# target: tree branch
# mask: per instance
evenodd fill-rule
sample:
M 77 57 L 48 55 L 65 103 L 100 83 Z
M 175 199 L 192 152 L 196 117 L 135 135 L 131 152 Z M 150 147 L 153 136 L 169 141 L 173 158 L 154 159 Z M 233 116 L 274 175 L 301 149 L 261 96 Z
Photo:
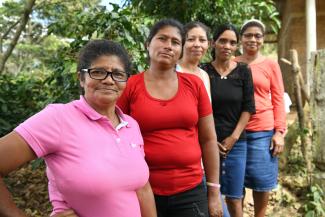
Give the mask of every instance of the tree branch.
M 7 36 L 14 27 L 19 23 L 21 19 L 18 19 L 16 22 L 11 25 L 1 37 L 0 40 L 6 39 Z
M 5 65 L 8 59 L 16 45 L 22 32 L 24 29 L 29 19 L 29 17 L 32 11 L 32 9 L 35 4 L 35 0 L 27 0 L 24 9 L 24 11 L 21 17 L 20 22 L 15 33 L 13 38 L 10 43 L 7 50 L 4 52 L 3 56 L 0 57 L 0 74 L 3 72 Z
M 11 25 L 3 35 L 1 35 L 0 40 L 0 54 L 2 54 L 3 50 L 3 40 L 6 39 L 7 36 L 10 32 L 20 21 L 20 20 L 19 18 L 16 22 Z

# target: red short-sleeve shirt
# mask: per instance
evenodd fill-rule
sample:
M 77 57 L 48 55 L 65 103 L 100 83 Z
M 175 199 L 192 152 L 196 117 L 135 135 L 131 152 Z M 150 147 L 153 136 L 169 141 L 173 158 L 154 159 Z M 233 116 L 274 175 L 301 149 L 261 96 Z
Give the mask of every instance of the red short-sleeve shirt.
M 198 137 L 198 124 L 199 118 L 206 116 L 212 113 L 210 101 L 203 83 L 199 78 L 191 74 L 177 73 L 179 86 L 176 95 L 168 100 L 157 99 L 153 97 L 147 92 L 144 82 L 144 72 L 130 78 L 124 91 L 118 102 L 118 104 L 124 112 L 131 115 L 139 124 L 144 140 L 144 148 L 146 155 L 146 160 L 149 166 L 150 172 L 150 183 L 155 194 L 162 195 L 170 195 L 188 190 L 194 187 L 202 181 L 201 154 L 201 150 Z

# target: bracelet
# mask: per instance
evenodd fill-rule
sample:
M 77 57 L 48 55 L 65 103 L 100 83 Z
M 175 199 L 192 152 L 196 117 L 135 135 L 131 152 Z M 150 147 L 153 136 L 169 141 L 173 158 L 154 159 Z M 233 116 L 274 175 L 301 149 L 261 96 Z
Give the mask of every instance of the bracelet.
M 209 186 L 219 188 L 222 186 L 219 184 L 214 183 L 210 182 L 206 182 L 207 186 Z

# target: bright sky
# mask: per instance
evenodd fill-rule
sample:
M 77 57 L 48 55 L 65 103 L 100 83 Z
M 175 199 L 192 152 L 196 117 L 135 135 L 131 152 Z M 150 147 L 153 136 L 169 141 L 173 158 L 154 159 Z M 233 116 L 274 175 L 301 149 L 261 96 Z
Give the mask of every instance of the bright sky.
M 121 0 L 101 0 L 101 5 L 103 5 L 107 7 L 107 9 L 110 9 L 111 7 L 109 3 L 121 4 Z

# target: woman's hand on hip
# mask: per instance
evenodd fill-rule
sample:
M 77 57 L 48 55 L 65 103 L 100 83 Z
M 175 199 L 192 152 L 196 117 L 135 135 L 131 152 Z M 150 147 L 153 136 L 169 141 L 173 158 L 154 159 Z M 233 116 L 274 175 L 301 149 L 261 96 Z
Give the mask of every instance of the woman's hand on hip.
M 68 210 L 66 210 L 63 212 L 58 213 L 50 217 L 78 217 L 76 213 L 75 214 L 74 210 L 70 209 Z

